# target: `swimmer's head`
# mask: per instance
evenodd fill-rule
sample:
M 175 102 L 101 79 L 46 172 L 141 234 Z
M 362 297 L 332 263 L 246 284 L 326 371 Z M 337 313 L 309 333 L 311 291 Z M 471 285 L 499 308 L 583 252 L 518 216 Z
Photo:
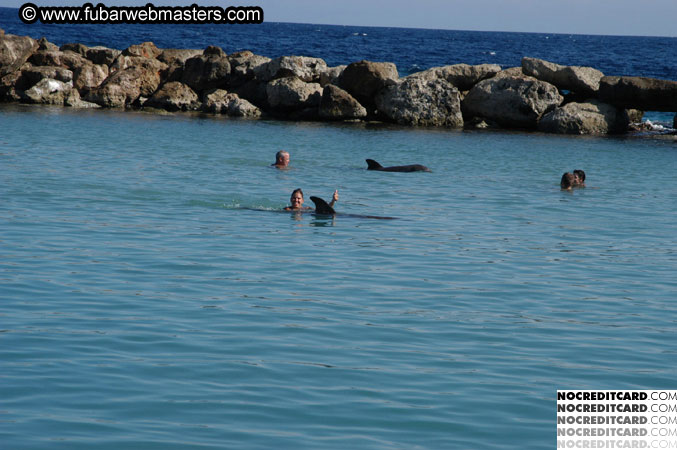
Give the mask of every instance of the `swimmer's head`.
M 575 182 L 575 175 L 569 172 L 567 172 L 562 175 L 560 185 L 562 189 L 570 189 L 574 186 Z

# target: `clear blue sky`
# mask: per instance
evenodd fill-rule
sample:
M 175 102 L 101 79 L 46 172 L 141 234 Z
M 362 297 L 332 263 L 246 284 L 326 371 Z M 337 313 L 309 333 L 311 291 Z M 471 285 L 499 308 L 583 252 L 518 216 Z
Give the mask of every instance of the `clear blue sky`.
M 240 1 L 190 0 L 149 0 L 157 6 L 162 5 L 171 6 L 191 4 L 229 6 L 260 6 L 264 9 L 266 21 L 350 25 L 497 31 L 548 32 L 557 33 L 670 36 L 677 36 L 677 0 L 418 0 L 244 0 Z M 132 6 L 145 5 L 148 0 L 90 0 L 94 4 L 101 2 L 109 6 Z M 32 0 L 36 5 L 79 6 L 87 0 Z M 0 6 L 18 7 L 26 1 L 20 0 L 0 0 Z

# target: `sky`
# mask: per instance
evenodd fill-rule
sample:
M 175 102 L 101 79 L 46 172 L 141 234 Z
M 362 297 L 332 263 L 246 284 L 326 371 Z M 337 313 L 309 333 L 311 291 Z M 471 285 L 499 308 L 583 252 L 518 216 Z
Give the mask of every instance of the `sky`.
M 244 0 L 240 1 L 192 0 L 32 0 L 37 6 L 79 6 L 88 1 L 96 5 L 101 2 L 109 6 L 140 6 L 152 1 L 157 6 L 186 6 L 196 3 L 203 6 L 216 5 L 223 7 L 231 6 L 262 6 L 266 22 L 285 22 L 348 25 L 446 29 L 463 30 L 537 32 L 575 34 L 639 35 L 677 37 L 677 0 L 417 0 Z M 26 2 L 22 0 L 0 0 L 0 6 L 17 8 Z

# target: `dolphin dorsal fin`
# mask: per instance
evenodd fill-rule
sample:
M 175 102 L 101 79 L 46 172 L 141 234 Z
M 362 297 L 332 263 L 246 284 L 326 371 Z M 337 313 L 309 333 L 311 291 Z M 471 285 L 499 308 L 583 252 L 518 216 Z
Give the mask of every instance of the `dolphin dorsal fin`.
M 311 196 L 310 199 L 314 203 L 316 208 L 315 213 L 321 214 L 334 215 L 335 213 L 334 209 L 324 200 L 322 198 Z
M 372 159 L 366 159 L 368 166 L 367 170 L 379 170 L 383 168 L 379 163 Z

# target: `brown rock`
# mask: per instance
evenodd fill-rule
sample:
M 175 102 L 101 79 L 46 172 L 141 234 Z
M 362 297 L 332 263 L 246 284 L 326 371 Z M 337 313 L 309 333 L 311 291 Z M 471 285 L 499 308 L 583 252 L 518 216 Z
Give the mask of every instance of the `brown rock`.
M 209 89 L 219 88 L 227 85 L 230 77 L 230 64 L 226 55 L 219 47 L 208 47 L 201 55 L 186 59 L 181 80 L 185 84 L 189 86 L 197 92 Z
M 462 127 L 464 123 L 461 108 L 460 93 L 454 85 L 442 78 L 426 79 L 422 77 L 406 77 L 398 82 L 383 89 L 376 95 L 376 104 L 380 112 L 394 122 L 405 125 L 425 126 Z
M 363 60 L 348 65 L 342 73 L 339 80 L 339 86 L 348 92 L 362 104 L 366 106 L 370 106 L 374 105 L 374 95 L 381 89 L 389 85 L 394 84 L 399 77 L 395 64 L 386 62 L 374 62 Z
M 486 118 L 508 127 L 535 128 L 541 116 L 558 106 L 563 100 L 556 87 L 543 81 L 513 77 L 494 77 L 480 82 L 471 89 L 465 97 L 462 104 L 464 118 L 468 120 L 474 117 Z
M 324 119 L 333 120 L 342 120 L 363 118 L 367 116 L 367 112 L 365 108 L 347 92 L 334 85 L 325 85 L 319 107 L 319 116 Z
M 493 64 L 470 65 L 466 64 L 456 64 L 440 67 L 434 67 L 427 70 L 409 75 L 407 78 L 420 78 L 427 80 L 441 79 L 446 80 L 461 91 L 469 90 L 478 82 L 494 76 L 501 71 L 501 67 L 497 65 Z
M 215 89 L 206 94 L 203 109 L 205 111 L 217 114 L 224 114 L 235 117 L 258 117 L 262 114 L 258 108 L 246 100 L 241 98 L 236 94 L 219 89 Z
M 0 37 L 0 78 L 6 75 L 16 71 L 22 66 L 39 47 L 39 43 L 30 37 L 13 35 L 3 33 Z
M 87 48 L 86 54 L 86 58 L 95 64 L 105 65 L 110 66 L 121 53 L 120 50 L 99 46 Z
M 123 51 L 122 54 L 126 56 L 133 56 L 147 58 L 156 58 L 163 52 L 156 47 L 154 43 L 150 42 L 146 42 L 136 45 L 132 45 Z
M 627 131 L 630 120 L 627 112 L 614 106 L 603 103 L 595 99 L 591 99 L 584 103 L 569 103 L 544 115 L 538 122 L 538 129 L 542 131 L 563 134 L 602 134 L 621 133 Z
M 197 95 L 189 86 L 179 82 L 170 82 L 165 84 L 152 95 L 142 106 L 145 106 L 165 109 L 169 111 L 186 111 L 197 110 L 201 105 Z
M 594 95 L 599 89 L 600 80 L 605 75 L 600 71 L 591 67 L 571 66 L 564 66 L 550 62 L 535 58 L 524 57 L 522 60 L 522 69 L 525 74 L 532 76 L 540 80 L 545 81 L 558 87 L 559 89 L 572 91 L 578 94 L 587 95 Z
M 598 98 L 602 101 L 613 104 L 622 108 L 632 108 L 647 111 L 663 111 L 672 112 L 677 111 L 677 82 L 643 77 L 626 77 L 608 76 L 601 79 Z
M 318 107 L 322 96 L 322 89 L 319 83 L 307 83 L 296 77 L 287 77 L 270 81 L 266 86 L 266 90 L 268 98 L 268 103 L 271 108 L 282 111 L 295 110 L 299 110 L 311 107 Z

